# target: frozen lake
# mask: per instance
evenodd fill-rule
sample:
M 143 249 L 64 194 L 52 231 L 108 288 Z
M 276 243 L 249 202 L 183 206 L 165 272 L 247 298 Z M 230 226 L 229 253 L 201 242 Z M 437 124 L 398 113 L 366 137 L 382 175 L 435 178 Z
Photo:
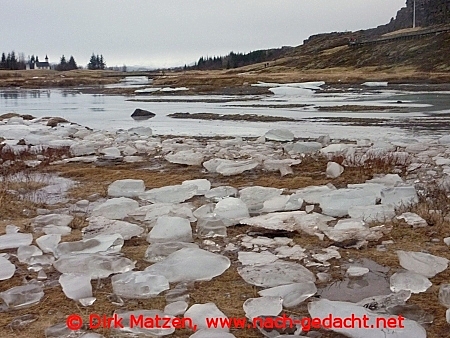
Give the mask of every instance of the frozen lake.
M 211 136 L 215 135 L 232 136 L 259 136 L 273 128 L 288 128 L 299 138 L 313 138 L 323 134 L 330 134 L 331 138 L 360 139 L 364 138 L 377 139 L 393 139 L 415 137 L 435 138 L 448 133 L 450 110 L 450 92 L 423 91 L 413 92 L 386 87 L 362 89 L 358 88 L 336 91 L 319 90 L 315 91 L 302 84 L 291 84 L 272 88 L 274 95 L 240 96 L 192 96 L 168 95 L 162 91 L 160 95 L 117 96 L 93 94 L 84 94 L 77 90 L 50 89 L 46 90 L 0 90 L 0 114 L 11 112 L 22 114 L 30 114 L 37 117 L 52 116 L 60 116 L 70 121 L 96 129 L 125 129 L 137 126 L 150 126 L 156 134 Z M 166 115 L 177 112 L 189 113 L 238 114 L 251 114 L 289 117 L 300 121 L 290 122 L 257 122 L 180 119 L 171 118 Z M 388 111 L 356 112 L 338 112 L 333 107 L 343 105 L 387 106 L 396 108 Z M 135 121 L 130 116 L 136 108 L 148 110 L 156 114 L 154 118 L 144 121 Z M 327 111 L 321 111 L 318 107 L 328 107 Z

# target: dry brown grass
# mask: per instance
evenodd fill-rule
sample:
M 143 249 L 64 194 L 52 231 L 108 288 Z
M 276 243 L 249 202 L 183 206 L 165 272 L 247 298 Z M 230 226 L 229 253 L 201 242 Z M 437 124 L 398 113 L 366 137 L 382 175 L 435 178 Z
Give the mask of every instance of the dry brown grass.
M 146 166 L 158 168 L 162 165 L 164 169 L 146 169 L 139 165 L 124 164 L 108 167 L 97 167 L 87 164 L 56 165 L 44 168 L 49 172 L 58 172 L 62 175 L 76 180 L 81 183 L 70 191 L 70 197 L 74 199 L 84 199 L 95 193 L 106 196 L 107 186 L 115 180 L 127 178 L 143 179 L 148 189 L 180 183 L 186 179 L 209 178 L 215 186 L 228 184 L 240 188 L 257 185 L 290 189 L 297 189 L 305 186 L 332 183 L 339 187 L 343 187 L 350 183 L 361 183 L 379 173 L 387 173 L 401 165 L 392 157 L 387 155 L 379 158 L 375 157 L 369 159 L 362 166 L 355 161 L 339 178 L 333 179 L 327 178 L 324 173 L 328 159 L 324 157 L 306 157 L 300 165 L 293 167 L 294 175 L 280 177 L 279 173 L 270 173 L 258 170 L 231 177 L 223 177 L 218 175 L 205 173 L 202 168 L 170 164 L 159 159 L 150 159 Z M 360 250 L 352 249 L 340 249 L 343 260 L 354 259 L 365 257 L 392 268 L 391 273 L 400 268 L 395 250 L 427 251 L 433 254 L 450 258 L 448 248 L 442 243 L 442 238 L 448 236 L 449 225 L 443 215 L 429 214 L 430 209 L 441 209 L 448 213 L 449 202 L 445 194 L 441 191 L 430 190 L 429 195 L 437 198 L 431 199 L 422 198 L 418 205 L 410 209 L 423 217 L 434 225 L 427 228 L 411 229 L 397 221 L 392 222 L 393 230 L 377 243 L 370 243 L 367 247 Z M 43 337 L 44 329 L 51 325 L 64 322 L 68 314 L 79 313 L 86 320 L 91 313 L 109 314 L 122 307 L 115 306 L 107 299 L 112 290 L 110 280 L 106 279 L 100 282 L 92 281 L 94 295 L 98 298 L 92 307 L 83 308 L 64 296 L 59 286 L 45 289 L 45 297 L 37 306 L 4 314 L 0 319 L 0 325 L 3 329 L 2 337 Z M 244 317 L 242 305 L 247 298 L 256 297 L 260 288 L 245 283 L 238 274 L 235 254 L 228 254 L 233 263 L 225 273 L 209 282 L 197 282 L 191 291 L 189 304 L 213 302 L 229 317 Z M 435 316 L 435 321 L 428 331 L 428 338 L 444 337 L 449 331 L 444 318 L 445 307 L 438 305 L 437 296 L 439 284 L 448 282 L 450 278 L 450 271 L 447 270 L 432 279 L 433 287 L 425 293 L 413 296 L 409 302 L 418 305 Z M 122 250 L 125 256 L 136 261 L 137 270 L 143 270 L 150 264 L 143 259 L 148 244 L 144 238 L 135 238 L 126 242 Z M 128 300 L 123 308 L 128 310 L 141 309 L 163 309 L 166 303 L 163 295 L 147 300 Z M 314 250 L 331 245 L 332 241 L 327 240 L 321 241 L 316 237 L 300 233 L 290 234 L 295 242 L 308 250 Z M 13 317 L 30 313 L 36 315 L 39 319 L 22 330 L 13 332 L 5 327 Z M 11 280 L 0 282 L 0 291 L 22 284 L 22 277 L 30 279 L 35 278 L 37 274 L 27 271 L 26 266 L 14 261 L 21 269 Z M 74 229 L 71 235 L 63 240 L 73 241 L 81 239 L 81 230 L 86 224 L 84 217 L 76 217 L 71 225 Z M 228 238 L 216 241 L 220 243 L 234 242 L 236 237 L 250 230 L 249 226 L 228 227 Z M 258 338 L 262 336 L 256 329 L 236 329 L 231 331 L 237 338 Z M 306 304 L 301 305 L 284 313 L 302 317 L 308 315 Z M 387 239 L 393 239 L 395 244 L 388 246 L 388 252 L 376 251 L 376 245 Z M 25 229 L 29 221 L 18 214 L 13 223 Z M 193 334 L 187 330 L 177 330 L 173 336 L 184 338 Z M 331 272 L 335 278 L 342 278 L 339 268 L 332 267 Z M 94 330 L 108 337 L 113 334 L 109 329 Z M 323 338 L 343 337 L 331 332 L 324 332 Z M 347 158 L 336 156 L 331 159 L 342 163 Z M 49 273 L 49 278 L 56 280 L 58 273 Z M 0 223 L 0 231 L 10 222 L 4 221 Z M 439 238 L 441 243 L 430 242 L 430 238 Z M 332 266 L 339 265 L 339 261 L 331 260 Z M 192 202 L 197 205 L 200 200 L 196 197 Z

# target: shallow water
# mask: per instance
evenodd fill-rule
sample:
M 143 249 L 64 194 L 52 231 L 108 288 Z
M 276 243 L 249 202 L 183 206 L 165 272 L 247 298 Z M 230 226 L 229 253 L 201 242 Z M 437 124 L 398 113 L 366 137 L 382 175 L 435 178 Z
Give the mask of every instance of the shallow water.
M 145 102 L 130 101 L 130 97 L 93 94 L 83 94 L 78 90 L 63 90 L 59 89 L 41 90 L 8 90 L 0 91 L 0 114 L 11 112 L 30 114 L 37 117 L 56 116 L 96 129 L 124 129 L 137 126 L 150 126 L 156 134 L 191 135 L 211 136 L 215 135 L 238 136 L 261 136 L 268 130 L 274 128 L 287 128 L 294 132 L 296 137 L 305 138 L 314 138 L 322 134 L 329 134 L 333 138 L 348 138 L 395 139 L 414 136 L 433 138 L 448 133 L 448 116 L 450 112 L 450 92 L 412 92 L 388 89 L 352 89 L 342 92 L 334 93 L 297 88 L 283 91 L 278 88 L 275 95 L 241 96 L 173 96 L 167 95 L 135 96 Z M 253 122 L 231 121 L 185 120 L 168 118 L 167 114 L 177 112 L 227 114 L 250 114 L 291 117 L 300 120 L 295 122 Z M 378 112 L 348 112 L 318 111 L 317 107 L 344 105 L 397 106 L 400 111 Z M 136 108 L 146 109 L 157 114 L 154 118 L 144 121 L 135 121 L 130 116 Z M 436 119 L 433 128 L 428 128 L 427 122 L 431 115 Z M 294 104 L 308 105 L 304 107 L 286 107 Z M 123 82 L 127 86 L 136 84 L 132 82 Z M 414 126 L 417 120 L 420 128 Z

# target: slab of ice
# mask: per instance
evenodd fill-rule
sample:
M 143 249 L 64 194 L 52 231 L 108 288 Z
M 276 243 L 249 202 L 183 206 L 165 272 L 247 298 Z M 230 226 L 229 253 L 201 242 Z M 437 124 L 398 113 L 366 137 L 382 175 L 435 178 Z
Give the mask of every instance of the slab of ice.
M 19 309 L 36 304 L 41 300 L 44 295 L 42 287 L 39 283 L 32 283 L 14 287 L 13 287 L 2 292 L 0 292 L 0 297 L 9 309 Z
M 241 219 L 249 217 L 249 213 L 247 205 L 239 198 L 228 197 L 221 200 L 217 203 L 214 209 L 214 213 L 225 220 L 229 221 L 229 225 L 233 225 L 238 223 Z
M 273 188 L 269 187 L 255 186 L 251 186 L 253 187 L 248 187 L 243 189 L 239 191 L 239 196 L 242 201 L 246 204 L 250 211 L 254 210 L 263 209 L 263 203 L 268 200 L 274 197 L 281 195 L 283 191 L 282 189 Z
M 267 213 L 279 211 L 287 211 L 298 210 L 302 207 L 303 203 L 303 199 L 298 196 L 294 194 L 295 195 L 283 195 L 274 197 L 268 200 L 264 201 L 263 207 L 259 212 Z
M 312 318 L 325 318 L 331 316 L 334 318 L 368 318 L 368 323 L 375 327 L 365 328 L 364 326 L 360 327 L 356 324 L 354 328 L 333 328 L 333 331 L 340 333 L 352 338 L 384 338 L 388 337 L 397 338 L 427 338 L 426 330 L 416 322 L 408 319 L 404 319 L 402 328 L 386 329 L 382 327 L 378 329 L 376 325 L 378 318 L 386 318 L 386 322 L 390 317 L 397 323 L 398 316 L 387 316 L 374 313 L 363 307 L 348 302 L 332 301 L 325 299 L 320 300 L 312 302 L 308 304 L 308 309 L 309 313 Z
M 70 234 L 72 229 L 70 227 L 66 226 L 47 225 L 43 227 L 42 230 L 46 235 L 54 234 L 58 234 L 62 236 L 66 236 Z
M 43 227 L 47 225 L 62 226 L 60 227 L 68 226 L 72 221 L 74 217 L 70 215 L 64 214 L 48 214 L 46 215 L 40 215 L 36 217 L 33 219 L 32 224 L 38 227 Z
M 227 316 L 221 311 L 218 308 L 214 303 L 206 303 L 204 304 L 195 304 L 190 307 L 184 314 L 184 318 L 190 318 L 195 326 L 200 330 L 203 329 L 208 329 L 212 330 L 212 328 L 208 327 L 206 321 L 207 318 L 214 318 L 219 320 L 222 318 L 227 320 Z M 227 332 L 230 330 L 226 326 L 222 327 L 218 325 L 217 329 L 215 328 L 213 329 Z
M 315 275 L 303 266 L 297 263 L 282 261 L 283 260 L 278 260 L 272 263 L 260 265 L 246 266 L 238 268 L 238 272 L 245 281 L 250 284 L 263 287 L 274 287 L 287 284 L 306 282 L 315 282 Z
M 182 182 L 182 185 L 188 185 L 192 184 L 196 186 L 197 188 L 197 195 L 203 195 L 209 191 L 211 187 L 211 183 L 209 180 L 205 179 L 195 179 L 193 180 L 186 180 Z
M 53 253 L 55 250 L 58 244 L 61 240 L 61 235 L 59 234 L 51 234 L 47 235 L 44 235 L 36 239 L 36 243 L 39 247 L 44 253 Z
M 326 176 L 330 178 L 336 178 L 340 176 L 344 171 L 344 167 L 339 164 L 335 162 L 328 162 L 327 165 L 326 172 Z
M 149 262 L 157 262 L 162 260 L 174 252 L 184 248 L 198 248 L 198 245 L 194 243 L 182 242 L 167 242 L 159 243 L 157 242 L 150 245 L 145 252 L 144 259 Z
M 92 297 L 92 291 L 91 280 L 90 276 L 81 273 L 77 274 L 71 273 L 63 273 L 59 278 L 59 282 L 62 288 L 64 293 L 68 298 L 78 301 L 81 299 L 88 298 Z
M 202 217 L 197 220 L 197 227 L 196 225 L 197 236 L 204 238 L 215 237 L 219 236 L 222 237 L 226 237 L 227 233 L 226 224 L 222 218 L 214 215 L 208 215 L 203 217 Z
M 189 281 L 207 281 L 221 274 L 230 267 L 231 263 L 227 257 L 209 252 L 201 249 L 191 248 L 184 248 L 171 254 L 165 259 L 146 268 L 145 270 L 154 274 L 165 276 L 170 282 Z
M 254 252 L 238 252 L 238 259 L 241 263 L 243 265 L 254 265 L 271 263 L 277 260 L 278 258 L 277 256 L 267 251 L 265 251 L 260 253 Z
M 138 202 L 129 198 L 123 197 L 115 198 L 110 199 L 103 203 L 95 207 L 92 211 L 91 216 L 101 216 L 109 219 L 113 219 L 120 220 L 124 218 L 131 212 L 138 208 L 139 206 Z
M 31 246 L 20 246 L 17 251 L 17 257 L 21 263 L 29 263 L 31 257 L 35 256 L 39 256 L 42 255 L 42 251 L 34 245 L 29 245 Z
M 157 221 L 155 225 L 149 233 L 146 240 L 150 243 L 163 242 L 174 242 L 178 241 L 185 242 L 193 242 L 192 233 L 192 229 L 189 220 L 184 218 L 167 216 L 160 216 Z
M 292 154 L 307 154 L 314 153 L 318 151 L 322 148 L 322 144 L 318 142 L 296 142 L 294 143 L 288 144 L 284 146 L 284 150 L 289 153 Z
M 83 253 L 98 253 L 102 252 L 107 253 L 119 253 L 124 243 L 123 237 L 119 234 L 114 234 L 112 235 L 100 235 L 90 238 L 78 241 L 70 242 L 65 242 L 58 244 L 54 253 L 56 258 L 60 257 L 64 255 L 71 255 Z
M 285 142 L 294 140 L 294 134 L 290 131 L 286 129 L 272 129 L 267 132 L 264 135 L 267 140 Z
M 450 309 L 450 284 L 442 284 L 440 285 L 439 294 L 439 302 L 444 306 Z
M 122 180 L 117 180 L 112 183 L 108 186 L 108 196 L 115 197 L 126 197 L 131 198 L 136 197 L 145 191 L 145 185 L 143 180 L 131 179 L 124 179 Z
M 258 294 L 264 297 L 272 296 L 273 297 L 281 297 L 283 307 L 289 308 L 297 306 L 305 300 L 317 293 L 317 289 L 314 282 L 305 282 L 303 283 L 296 283 L 284 285 L 279 286 L 263 290 L 258 292 Z
M 412 228 L 423 227 L 427 227 L 428 223 L 423 218 L 416 214 L 411 212 L 405 212 L 399 216 L 395 217 L 400 220 L 404 220 L 408 225 L 412 226 Z
M 289 258 L 295 260 L 301 260 L 307 257 L 307 255 L 303 252 L 307 249 L 305 249 L 298 245 L 293 245 L 295 246 L 280 246 L 275 248 L 276 256 L 280 258 Z
M 188 338 L 236 338 L 235 335 L 231 334 L 231 333 L 218 330 L 210 329 L 202 329 L 197 331 L 192 335 Z
M 207 192 L 205 193 L 205 197 L 213 200 L 217 202 L 218 201 L 223 198 L 228 197 L 236 197 L 238 192 L 239 191 L 235 188 L 230 186 L 218 186 L 220 187 L 213 188 Z
M 224 176 L 228 176 L 237 175 L 249 170 L 256 168 L 260 164 L 254 160 L 236 160 L 236 161 L 225 159 L 219 159 L 215 158 L 210 160 L 203 163 L 203 167 L 208 170 L 208 172 L 221 174 Z
M 134 237 L 138 237 L 143 233 L 144 229 L 136 224 L 118 220 L 112 220 L 108 218 L 101 216 L 95 217 L 89 217 L 89 225 L 82 230 L 83 238 L 86 239 L 93 238 L 100 235 L 112 235 L 117 234 L 121 235 L 124 240 L 128 240 Z
M 127 258 L 116 255 L 104 255 L 96 253 L 94 254 L 86 254 L 66 255 L 60 258 L 53 263 L 55 269 L 62 273 L 83 273 L 89 275 L 91 279 L 104 278 L 116 273 L 123 273 L 134 269 L 135 263 Z
M 166 314 L 159 310 L 142 310 L 128 311 L 118 310 L 113 313 L 121 321 L 123 328 L 115 328 L 115 330 L 129 334 L 134 337 L 138 336 L 155 337 L 169 335 L 175 332 L 175 327 L 171 325 L 162 325 L 163 322 L 171 323 L 174 317 Z M 147 319 L 153 319 L 153 325 L 145 325 Z M 139 318 L 143 319 L 142 325 L 137 325 L 136 322 Z M 155 319 L 155 318 L 160 317 L 158 326 Z
M 407 206 L 418 202 L 418 197 L 414 186 L 404 186 L 400 187 L 388 188 L 381 191 L 381 203 L 385 205 L 393 205 L 394 207 Z
M 173 163 L 180 164 L 195 166 L 200 166 L 202 163 L 204 159 L 204 155 L 202 153 L 193 151 L 194 150 L 183 150 L 175 153 L 171 153 L 165 156 L 165 159 L 169 162 Z
M 386 87 L 388 86 L 388 82 L 377 82 L 371 81 L 373 82 L 364 82 L 362 85 L 370 87 Z
M 396 213 L 394 207 L 390 205 L 383 205 L 379 204 L 381 205 L 361 206 L 349 207 L 348 211 L 350 218 L 359 218 L 367 222 L 377 221 L 382 222 L 388 221 L 395 217 Z
M 8 234 L 2 235 L 0 237 L 0 250 L 11 249 L 17 248 L 21 246 L 27 246 L 31 244 L 33 239 L 33 235 L 28 233 L 12 233 Z
M 342 257 L 336 247 L 332 246 L 334 247 L 324 248 L 320 250 L 325 253 L 320 253 L 312 254 L 311 256 L 316 260 L 320 262 L 325 262 L 329 260 L 334 258 L 339 259 Z
M 419 293 L 424 292 L 433 284 L 426 277 L 420 274 L 413 272 L 407 271 L 405 272 L 397 272 L 390 277 L 390 288 L 392 292 L 398 292 L 402 290 L 408 290 L 414 293 Z
M 243 305 L 243 308 L 245 312 L 246 317 L 252 320 L 255 318 L 265 316 L 277 316 L 281 313 L 282 309 L 282 303 L 283 301 L 281 297 L 277 296 L 264 296 L 259 298 L 250 298 L 245 301 Z
M 139 195 L 139 198 L 153 203 L 181 203 L 191 198 L 197 194 L 197 186 L 193 184 L 191 185 L 174 185 L 157 188 L 149 190 Z
M 311 186 L 296 190 L 296 194 L 306 202 L 312 204 L 319 204 L 322 197 L 324 195 L 336 190 L 336 188 L 330 184 L 331 185 L 317 186 Z
M 364 267 L 355 266 L 351 266 L 347 269 L 346 274 L 350 277 L 360 277 L 366 275 L 370 271 L 368 268 Z
M 323 214 L 335 217 L 342 217 L 348 215 L 349 208 L 357 206 L 361 206 L 376 205 L 376 196 L 362 189 L 340 189 L 321 196 L 320 199 L 320 205 Z
M 115 294 L 121 297 L 128 298 L 145 299 L 157 296 L 162 292 L 169 289 L 169 282 L 164 276 L 154 275 L 147 271 L 131 271 L 115 275 L 111 279 L 112 287 Z
M 339 143 L 335 144 L 331 144 L 321 149 L 320 152 L 327 155 L 329 154 L 336 153 L 345 153 L 350 151 L 351 152 L 353 148 L 353 145 L 351 144 L 344 144 Z
M 387 309 L 394 306 L 407 304 L 405 303 L 411 296 L 411 291 L 407 290 L 403 290 L 398 292 L 389 294 L 387 295 L 383 295 L 365 298 L 357 303 L 356 304 L 364 307 L 372 311 L 382 313 L 387 313 Z
M 280 230 L 295 231 L 300 229 L 300 222 L 297 222 L 297 217 L 308 215 L 303 211 L 292 211 L 290 212 L 279 212 L 262 215 L 249 218 L 245 218 L 240 221 L 240 224 L 250 225 L 260 227 L 267 229 L 276 230 Z
M 297 165 L 301 163 L 301 160 L 287 159 L 276 160 L 272 159 L 266 159 L 263 163 L 263 168 L 268 171 L 272 172 L 273 171 L 279 171 L 282 177 L 291 174 L 293 174 L 293 171 L 291 167 L 293 165 Z
M 9 260 L 4 257 L 1 257 L 0 255 L 0 280 L 6 280 L 11 278 L 14 274 L 16 269 L 15 265 L 10 262 Z
M 166 305 L 164 309 L 164 313 L 174 316 L 183 315 L 187 309 L 188 307 L 188 303 L 184 301 L 175 301 L 177 302 L 170 303 Z
M 410 252 L 398 250 L 397 254 L 399 258 L 400 264 L 402 267 L 408 270 L 422 275 L 426 277 L 431 278 L 437 274 L 447 269 L 449 261 L 448 259 L 421 252 Z

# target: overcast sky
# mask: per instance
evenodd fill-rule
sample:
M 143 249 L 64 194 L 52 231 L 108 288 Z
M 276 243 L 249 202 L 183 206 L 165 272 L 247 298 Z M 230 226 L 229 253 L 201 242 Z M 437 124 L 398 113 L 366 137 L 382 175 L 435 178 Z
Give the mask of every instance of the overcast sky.
M 387 23 L 405 3 L 405 0 L 61 0 L 3 0 L 0 7 L 0 52 L 22 52 L 26 55 L 37 54 L 42 62 L 47 53 L 51 62 L 58 62 L 63 53 L 67 58 L 72 54 L 79 65 L 86 66 L 92 53 L 103 54 L 107 66 L 122 65 L 143 65 L 157 67 L 168 67 L 189 64 L 204 56 L 226 55 L 230 52 L 248 52 L 254 50 L 299 45 L 312 34 L 336 31 L 352 31 L 368 28 Z

